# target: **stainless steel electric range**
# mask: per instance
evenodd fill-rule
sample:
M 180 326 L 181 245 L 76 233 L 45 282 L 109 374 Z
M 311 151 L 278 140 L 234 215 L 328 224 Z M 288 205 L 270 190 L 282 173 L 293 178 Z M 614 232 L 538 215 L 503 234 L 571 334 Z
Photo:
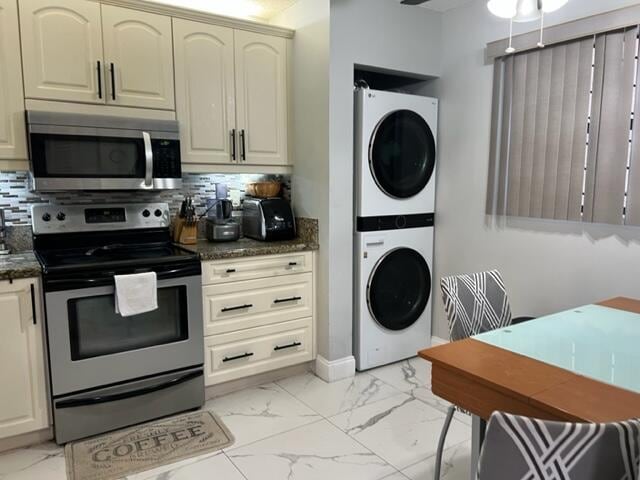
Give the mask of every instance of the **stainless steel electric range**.
M 168 204 L 144 204 L 66 206 L 40 205 L 32 207 L 34 249 L 43 269 L 51 400 L 56 441 L 61 443 L 199 407 L 204 403 L 203 362 L 204 358 L 201 279 L 201 266 L 197 255 L 171 244 L 169 229 L 170 218 Z M 156 271 L 158 309 L 126 318 L 116 313 L 114 302 L 114 275 Z

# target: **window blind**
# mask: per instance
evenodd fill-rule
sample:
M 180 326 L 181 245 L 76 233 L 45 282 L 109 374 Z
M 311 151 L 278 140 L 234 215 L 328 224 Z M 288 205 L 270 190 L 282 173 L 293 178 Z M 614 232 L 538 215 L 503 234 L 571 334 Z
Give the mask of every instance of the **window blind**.
M 633 109 L 632 103 L 635 91 L 637 45 L 638 29 L 636 27 L 628 29 L 597 36 L 595 47 L 594 73 L 592 111 L 589 136 L 589 154 L 587 162 L 585 185 L 584 212 L 583 220 L 598 223 L 623 224 L 625 215 L 625 196 L 627 192 L 627 175 L 630 170 L 629 159 L 630 144 L 633 138 L 630 134 Z M 636 137 L 636 143 L 640 142 L 640 137 Z
M 640 75 L 638 27 L 634 26 L 563 44 L 500 58 L 495 61 L 491 150 L 487 212 L 505 215 L 614 224 L 640 225 L 640 122 L 634 120 L 634 115 L 640 111 L 640 97 L 637 93 L 637 82 Z

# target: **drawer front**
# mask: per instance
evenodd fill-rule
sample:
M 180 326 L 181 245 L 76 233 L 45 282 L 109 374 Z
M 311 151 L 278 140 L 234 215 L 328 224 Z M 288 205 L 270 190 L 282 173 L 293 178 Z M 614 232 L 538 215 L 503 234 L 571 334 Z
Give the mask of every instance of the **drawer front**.
M 253 280 L 206 286 L 203 289 L 205 329 L 205 336 L 229 332 L 312 316 L 312 273 L 307 273 L 265 279 Z
M 230 334 L 216 335 L 205 338 L 205 385 L 212 385 L 312 360 L 313 352 L 312 344 L 313 340 L 311 317 L 281 324 L 247 330 Z
M 273 255 L 204 262 L 202 276 L 203 285 L 216 284 L 255 279 L 309 272 L 312 270 L 312 252 L 303 252 L 297 254 Z

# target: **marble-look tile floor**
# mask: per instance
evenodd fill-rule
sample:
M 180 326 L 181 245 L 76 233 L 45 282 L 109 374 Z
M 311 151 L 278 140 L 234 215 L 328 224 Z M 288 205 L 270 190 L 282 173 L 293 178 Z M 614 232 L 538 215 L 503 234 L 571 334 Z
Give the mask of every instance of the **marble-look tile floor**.
M 435 451 L 448 404 L 430 391 L 430 365 L 421 359 L 414 358 L 359 374 L 354 377 L 329 384 L 309 373 L 247 389 L 208 401 L 205 406 L 221 417 L 236 438 L 236 442 L 224 451 L 189 459 L 130 476 L 125 480 L 343 480 L 432 480 Z M 0 454 L 0 480 L 62 480 L 66 479 L 64 454 L 61 448 L 50 442 L 44 444 Z M 448 435 L 442 475 L 444 480 L 469 480 L 471 420 L 457 413 Z

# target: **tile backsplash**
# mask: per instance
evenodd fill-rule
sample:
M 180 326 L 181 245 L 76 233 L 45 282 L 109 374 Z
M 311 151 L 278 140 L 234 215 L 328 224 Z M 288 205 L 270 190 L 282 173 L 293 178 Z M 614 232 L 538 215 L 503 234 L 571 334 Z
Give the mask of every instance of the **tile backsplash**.
M 183 198 L 187 194 L 192 195 L 199 214 L 204 211 L 207 198 L 215 197 L 215 183 L 226 183 L 229 190 L 239 190 L 241 198 L 244 198 L 245 185 L 250 182 L 270 180 L 277 180 L 283 183 L 282 196 L 290 200 L 291 184 L 291 175 L 253 174 L 207 174 L 187 173 L 183 174 L 183 187 L 179 190 L 170 190 L 153 192 L 139 191 L 70 192 L 61 192 L 49 193 L 33 192 L 29 191 L 28 172 L 24 171 L 2 171 L 0 175 L 0 209 L 5 210 L 6 224 L 10 226 L 30 225 L 30 205 L 35 204 L 93 204 L 104 203 L 165 202 L 169 203 L 172 212 L 178 209 Z

